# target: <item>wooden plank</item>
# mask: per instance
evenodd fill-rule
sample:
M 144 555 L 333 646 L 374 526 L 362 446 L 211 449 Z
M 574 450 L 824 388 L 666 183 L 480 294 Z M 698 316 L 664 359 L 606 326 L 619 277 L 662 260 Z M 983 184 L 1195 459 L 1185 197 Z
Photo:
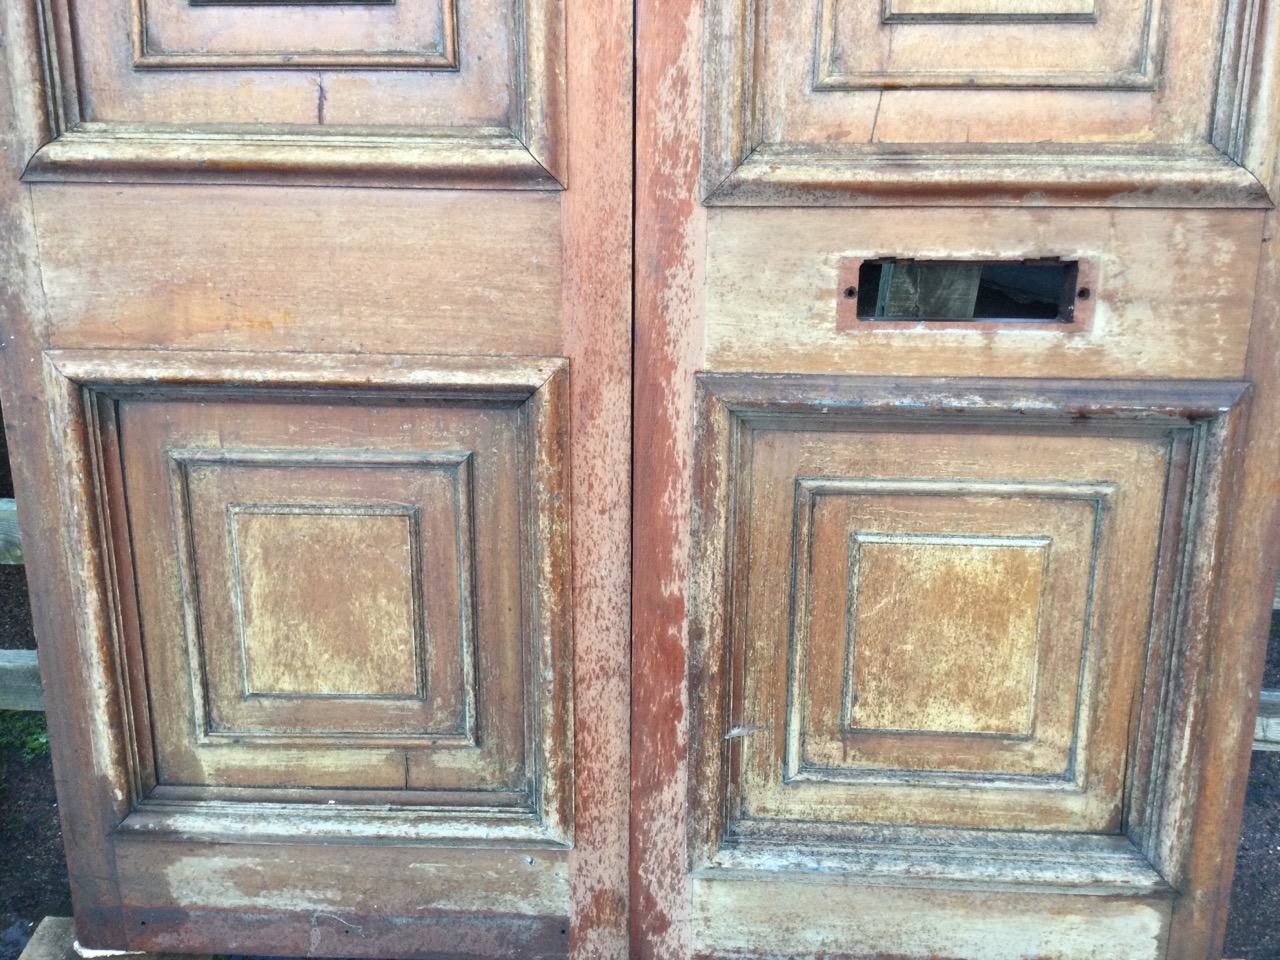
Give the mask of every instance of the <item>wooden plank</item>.
M 41 711 L 45 710 L 35 650 L 0 650 L 0 709 L 10 710 Z
M 1258 713 L 1255 725 L 1253 750 L 1280 751 L 1280 690 L 1264 689 L 1261 695 Z
M 23 564 L 22 548 L 15 502 L 13 499 L 0 499 L 0 564 Z

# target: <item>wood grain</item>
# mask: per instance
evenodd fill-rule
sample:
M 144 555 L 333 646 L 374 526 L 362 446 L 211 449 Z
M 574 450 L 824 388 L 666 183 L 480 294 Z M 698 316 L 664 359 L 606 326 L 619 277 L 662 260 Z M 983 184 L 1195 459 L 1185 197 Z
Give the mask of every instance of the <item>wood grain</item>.
M 689 534 L 694 383 L 693 376 L 701 362 L 707 214 L 699 201 L 703 4 L 694 0 L 640 0 L 636 9 L 636 84 L 647 95 L 637 103 L 633 377 L 635 411 L 632 520 L 631 911 L 632 955 L 639 960 L 684 960 L 692 951 L 690 887 L 685 850 L 690 782 L 688 777 L 687 582 L 692 572 Z
M 1077 956 L 1109 960 L 1156 960 L 1165 956 L 1168 903 L 1128 897 L 1074 898 L 1067 896 L 1031 896 L 992 892 L 972 893 L 950 890 L 921 890 L 815 882 L 795 885 L 782 894 L 772 882 L 705 879 L 695 881 L 694 957 L 775 957 L 791 955 L 824 956 L 839 960 L 880 956 L 982 957 L 986 960 L 1017 960 L 1029 956 Z M 937 923 L 921 924 L 922 914 L 937 918 Z
M 574 52 L 568 59 L 566 121 L 574 137 L 567 158 L 568 189 L 562 194 L 563 351 L 570 359 L 569 399 L 573 433 L 570 455 L 574 522 L 572 527 L 574 620 L 575 771 L 574 788 L 575 835 L 569 863 L 572 955 L 578 960 L 622 960 L 633 955 L 629 935 L 629 856 L 631 589 L 632 316 L 635 9 L 628 0 L 566 0 L 567 41 Z
M 560 247 L 545 241 L 561 229 L 555 198 L 472 193 L 285 190 L 79 186 L 37 188 L 35 198 L 53 343 L 60 347 L 88 346 L 423 353 L 557 355 L 561 344 Z
M 206 5 L 168 7 L 139 0 L 82 7 L 60 0 L 49 6 L 43 39 L 56 81 L 50 93 L 52 142 L 36 158 L 32 175 L 45 180 L 227 180 L 272 183 L 290 182 L 560 188 L 564 180 L 566 117 L 564 106 L 564 11 L 560 0 L 487 0 L 457 9 L 453 2 L 351 5 Z
M 855 205 L 924 202 L 985 205 L 1002 203 L 1227 206 L 1266 205 L 1266 194 L 1249 170 L 1235 118 L 1248 111 L 1259 9 L 1247 3 L 1202 2 L 1154 5 L 1144 14 L 1138 5 L 1096 6 L 1096 21 L 1020 23 L 1014 18 L 961 15 L 962 29 L 924 19 L 885 17 L 873 4 L 845 8 L 836 0 L 817 4 L 797 15 L 762 0 L 725 0 L 710 5 L 705 87 L 709 106 L 702 189 L 712 203 L 752 205 Z M 1223 46 L 1201 42 L 1206 22 L 1225 27 Z
M 790 372 L 840 370 L 873 374 L 938 375 L 1141 377 L 1239 377 L 1243 369 L 1261 232 L 1261 214 L 1249 212 L 1072 211 L 916 210 L 716 210 L 710 215 L 706 345 L 708 361 L 715 369 Z M 1038 327 L 945 329 L 922 323 L 905 329 L 840 328 L 837 312 L 842 256 L 908 256 L 922 258 L 944 255 L 952 257 L 1097 257 L 1097 273 L 1091 289 L 1094 320 L 1087 331 L 1044 323 Z
M 1181 836 L 1177 852 L 1185 887 L 1203 892 L 1176 904 L 1171 931 L 1180 958 L 1213 956 L 1221 950 L 1230 898 L 1230 885 L 1243 808 L 1253 736 L 1251 713 L 1265 658 L 1274 570 L 1280 562 L 1280 539 L 1273 534 L 1280 523 L 1280 498 L 1276 497 L 1280 463 L 1280 296 L 1280 255 L 1274 238 L 1279 224 L 1273 212 L 1266 220 L 1246 370 L 1258 397 L 1240 442 L 1246 455 L 1230 489 L 1235 515 L 1213 559 L 1220 560 L 1227 590 L 1203 599 L 1214 610 L 1211 634 L 1219 646 L 1198 678 L 1203 699 L 1190 719 L 1200 733 L 1177 759 L 1177 773 L 1186 780 L 1185 794 L 1196 819 L 1196 829 Z M 1245 712 L 1228 710 L 1226 703 L 1249 703 Z
M 118 774 L 125 763 L 121 744 L 110 739 L 122 716 L 111 702 L 116 678 L 101 667 L 106 649 L 103 636 L 84 628 L 93 625 L 93 612 L 75 591 L 85 562 L 92 569 L 102 558 L 92 543 L 93 516 L 86 517 L 84 503 L 65 504 L 55 492 L 66 470 L 84 467 L 65 454 L 62 437 L 45 427 L 48 406 L 56 396 L 36 359 L 44 345 L 47 323 L 39 274 L 39 258 L 29 190 L 20 184 L 21 168 L 47 135 L 51 119 L 42 89 L 43 73 L 36 8 L 20 4 L 3 7 L 5 54 L 0 76 L 0 134 L 5 148 L 0 152 L 0 205 L 3 209 L 0 249 L 5 326 L 0 393 L 7 422 L 6 434 L 16 489 L 21 491 L 20 524 L 27 538 L 24 561 L 31 590 L 33 624 L 40 647 L 41 678 L 64 706 L 47 715 L 56 782 L 77 784 L 59 803 L 71 888 L 77 902 L 103 905 L 92 919 L 80 917 L 77 932 L 84 943 L 122 942 L 115 869 L 104 838 L 124 814 L 120 803 L 130 786 Z M 44 491 L 46 496 L 29 496 L 25 491 Z

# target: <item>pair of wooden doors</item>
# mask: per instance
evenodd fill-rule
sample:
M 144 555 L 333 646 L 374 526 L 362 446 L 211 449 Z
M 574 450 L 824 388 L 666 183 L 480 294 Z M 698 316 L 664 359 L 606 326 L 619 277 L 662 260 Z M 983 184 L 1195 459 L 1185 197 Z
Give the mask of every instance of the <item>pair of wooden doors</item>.
M 1220 942 L 1247 760 L 1271 581 L 1279 424 L 1275 11 L 1247 0 L 648 0 L 638 6 L 599 0 L 17 0 L 4 7 L 4 389 L 80 938 L 89 947 L 347 957 L 735 957 L 1210 958 Z

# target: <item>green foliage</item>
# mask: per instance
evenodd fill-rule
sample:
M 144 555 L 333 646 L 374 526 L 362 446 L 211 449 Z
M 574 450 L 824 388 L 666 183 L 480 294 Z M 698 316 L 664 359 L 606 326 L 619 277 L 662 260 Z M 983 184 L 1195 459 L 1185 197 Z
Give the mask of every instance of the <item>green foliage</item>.
M 49 754 L 47 727 L 44 714 L 39 712 L 21 711 L 0 711 L 0 751 L 19 750 L 24 764 L 29 764 L 36 759 Z

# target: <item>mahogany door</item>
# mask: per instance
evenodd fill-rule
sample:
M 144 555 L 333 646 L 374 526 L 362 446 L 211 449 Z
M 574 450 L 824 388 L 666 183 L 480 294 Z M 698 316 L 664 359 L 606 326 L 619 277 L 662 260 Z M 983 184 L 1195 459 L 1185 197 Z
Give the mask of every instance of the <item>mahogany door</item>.
M 1220 948 L 1251 740 L 1247 705 L 1258 683 L 1275 543 L 1278 383 L 1276 19 L 1271 7 L 1223 0 L 995 0 L 642 0 L 638 20 L 632 943 L 636 957 L 982 958 L 1212 958 Z
M 551 957 L 623 954 L 625 938 L 632 16 L 627 5 L 596 0 L 322 0 L 304 5 L 234 0 L 26 0 L 5 5 L 3 254 L 6 294 L 3 407 L 10 425 L 79 937 L 86 946 L 139 950 L 337 956 Z
M 23 0 L 4 7 L 4 383 L 81 942 L 98 947 L 312 956 L 1210 958 L 1219 943 L 1244 780 L 1270 581 L 1280 420 L 1276 256 L 1275 19 L 1269 6 L 1234 0 L 823 0 L 644 0 L 635 27 L 626 4 L 591 0 L 315 0 Z

